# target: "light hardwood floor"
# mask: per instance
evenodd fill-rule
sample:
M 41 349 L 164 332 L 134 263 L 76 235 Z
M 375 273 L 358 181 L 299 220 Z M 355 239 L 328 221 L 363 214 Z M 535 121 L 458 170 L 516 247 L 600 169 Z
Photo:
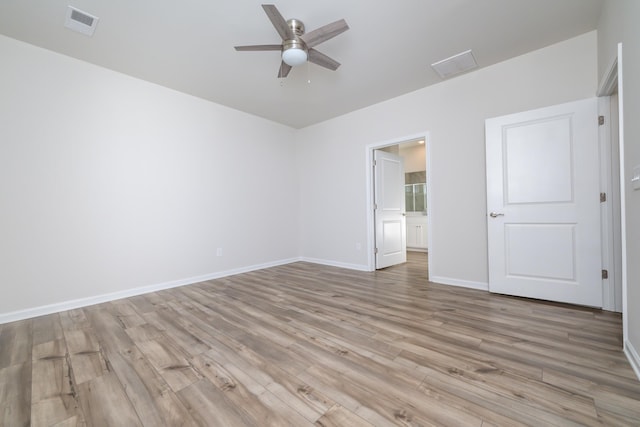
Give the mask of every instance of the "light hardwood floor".
M 0 325 L 0 426 L 71 426 L 159 426 L 163 425 L 252 426 L 290 425 L 347 426 L 423 425 L 456 426 L 640 425 L 640 385 L 621 351 L 621 316 L 603 311 L 507 297 L 426 282 L 426 254 L 411 253 L 408 263 L 371 274 L 304 263 L 297 263 L 22 321 Z

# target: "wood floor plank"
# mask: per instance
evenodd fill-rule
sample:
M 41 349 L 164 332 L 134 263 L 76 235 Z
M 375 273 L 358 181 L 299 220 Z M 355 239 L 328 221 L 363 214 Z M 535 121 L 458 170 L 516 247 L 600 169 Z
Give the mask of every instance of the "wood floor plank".
M 134 305 L 139 313 L 146 313 L 155 311 L 156 307 L 152 302 L 148 296 L 149 295 L 138 295 L 140 296 L 135 296 L 128 299 L 129 302 Z
M 460 411 L 472 414 L 481 419 L 485 422 L 490 421 L 499 425 L 517 426 L 524 425 L 513 418 L 506 417 L 499 413 L 477 404 L 452 393 L 447 392 L 441 388 L 433 388 L 429 387 L 429 378 L 424 378 L 418 389 L 434 399 L 442 403 L 443 407 L 453 407 Z M 374 355 L 372 355 L 372 359 L 381 365 L 375 370 L 380 371 L 396 373 L 404 373 L 405 377 L 416 377 L 423 378 L 425 373 L 421 373 L 417 365 L 404 365 L 396 361 L 396 359 L 391 360 Z M 362 413 L 363 407 L 357 409 L 358 414 Z M 363 418 L 370 419 L 366 416 L 362 415 Z M 378 421 L 374 424 L 381 424 Z
M 444 392 L 484 407 L 497 414 L 508 418 L 512 417 L 518 422 L 533 426 L 541 425 L 568 426 L 576 426 L 580 424 L 564 417 L 564 412 L 553 412 L 540 407 L 527 400 L 526 396 L 521 394 L 522 389 L 514 390 L 512 395 L 507 395 L 477 382 L 467 380 L 464 376 L 456 373 L 444 373 L 423 365 L 415 365 L 412 361 L 398 357 L 398 362 L 418 369 L 427 375 L 424 382 L 423 387 L 426 394 L 430 394 L 429 389 Z
M 364 396 L 357 396 L 353 393 L 350 390 L 338 375 L 336 381 L 341 381 L 337 384 L 324 377 L 320 377 L 308 372 L 304 372 L 299 375 L 300 380 L 326 395 L 331 396 L 336 403 L 336 406 L 340 406 L 355 414 L 357 410 L 361 412 L 360 417 L 370 424 L 377 426 L 389 426 L 395 423 L 374 409 L 368 406 L 366 401 L 358 401 Z M 322 421 L 321 417 L 318 421 Z
M 402 350 L 413 351 L 422 354 L 428 354 L 436 360 L 442 360 L 451 364 L 451 365 L 460 364 L 459 366 L 450 366 L 459 368 L 462 366 L 468 366 L 473 365 L 475 370 L 487 372 L 496 371 L 504 371 L 519 375 L 527 378 L 539 380 L 542 378 L 542 368 L 529 364 L 498 355 L 490 355 L 476 348 L 470 348 L 463 345 L 452 344 L 438 339 L 439 333 L 430 334 L 426 333 L 419 336 L 414 336 L 395 341 L 395 345 Z M 446 326 L 441 329 L 446 330 Z
M 74 381 L 69 358 L 63 338 L 50 343 L 55 345 L 40 344 L 37 356 L 34 347 L 34 356 L 32 372 L 32 395 L 31 418 L 32 426 L 49 426 L 59 423 L 75 421 L 78 425 L 84 423 L 84 417 L 78 399 L 77 388 Z
M 193 356 L 204 352 L 210 349 L 210 346 L 208 345 L 192 333 L 187 325 L 186 327 L 179 322 L 180 315 L 172 308 L 165 306 L 153 312 L 144 314 L 146 322 L 165 332 L 172 340 L 189 354 Z
M 54 341 L 63 338 L 63 331 L 60 319 L 60 315 L 57 313 L 38 317 L 33 319 L 33 344 L 34 346 L 42 343 Z
M 330 385 L 333 395 L 339 387 L 359 402 L 365 402 L 389 420 L 411 420 L 427 423 L 430 418 L 436 420 L 442 425 L 449 425 L 453 423 L 464 425 L 479 425 L 481 421 L 477 417 L 455 408 L 449 408 L 417 392 L 424 376 L 417 372 L 406 372 L 399 370 L 391 370 L 354 352 L 345 351 L 329 341 L 320 346 L 312 347 L 308 345 L 292 346 L 292 351 L 303 353 L 316 362 L 306 372 Z M 317 370 L 316 366 L 332 367 L 333 375 L 325 376 Z
M 156 339 L 138 343 L 137 346 L 153 366 L 157 370 L 174 392 L 178 391 L 198 381 L 202 377 L 193 367 L 188 359 L 185 351 L 176 346 L 164 336 Z
M 386 372 L 373 367 L 368 369 L 359 369 L 351 364 L 348 369 L 344 369 L 340 374 L 340 382 L 333 376 L 324 375 L 324 381 L 330 383 L 334 388 L 342 387 L 359 401 L 367 402 L 365 406 L 372 409 L 389 420 L 396 422 L 415 422 L 419 424 L 480 426 L 482 420 L 475 415 L 451 406 L 447 406 L 441 401 L 419 392 L 418 387 L 422 380 L 421 374 L 416 378 L 411 378 L 407 375 L 402 375 L 397 371 L 391 376 Z M 310 374 L 320 378 L 324 373 L 313 367 L 306 371 Z M 412 385 L 415 381 L 418 385 Z M 359 407 L 356 413 L 360 413 Z
M 197 424 L 177 396 L 162 377 L 154 368 L 142 352 L 135 346 L 116 355 L 112 355 L 109 360 L 113 370 L 124 387 L 125 392 L 144 425 L 149 427 L 162 426 L 196 426 Z
M 62 328 L 66 331 L 76 329 L 87 329 L 91 326 L 89 321 L 86 316 L 84 309 L 71 309 L 73 310 L 64 311 L 59 313 L 60 320 Z
M 444 425 L 499 426 L 639 426 L 640 414 L 640 384 L 622 351 L 621 315 L 595 309 L 517 298 L 432 283 L 427 280 L 426 254 L 408 253 L 408 263 L 369 273 L 299 262 L 11 323 L 0 325 L 0 425 L 100 426 L 104 425 L 185 426 L 204 425 L 243 426 L 295 425 L 342 426 Z
M 107 306 L 111 313 L 117 318 L 124 328 L 128 328 L 145 324 L 146 322 L 138 312 L 133 304 L 127 300 L 116 300 L 107 305 Z
M 542 380 L 546 383 L 573 393 L 582 394 L 589 396 L 595 399 L 597 404 L 598 399 L 597 396 L 601 394 L 624 397 L 640 402 L 640 390 L 636 387 L 622 388 L 614 387 L 593 381 L 584 377 L 578 377 L 574 375 L 548 368 L 545 367 Z
M 108 307 L 99 305 L 84 309 L 87 321 L 87 327 L 82 329 L 88 330 L 92 330 L 96 333 L 102 350 L 108 359 L 111 354 L 116 354 L 133 346 L 134 344 L 130 337 L 126 333 L 124 327 L 113 314 L 108 311 Z
M 314 422 L 335 403 L 326 396 L 301 381 L 295 376 L 264 358 L 260 354 L 249 348 L 244 346 L 232 349 L 226 346 L 223 342 L 230 342 L 224 337 L 219 337 L 220 341 L 216 341 L 215 348 L 204 354 L 194 359 L 195 363 L 201 356 L 207 364 L 213 362 L 224 367 L 236 366 L 256 382 L 272 393 L 308 420 Z M 202 373 L 204 368 L 199 368 Z
M 163 332 L 155 326 L 147 323 L 138 326 L 130 327 L 125 329 L 125 333 L 129 336 L 132 341 L 136 342 L 141 342 L 151 340 L 158 338 L 162 336 Z
M 223 392 L 206 379 L 203 379 L 179 391 L 178 395 L 186 408 L 200 426 L 220 426 L 237 427 L 259 425 L 247 413 L 227 398 Z
M 109 371 L 97 337 L 94 331 L 90 329 L 79 329 L 65 332 L 65 337 L 70 357 L 76 384 L 81 384 L 94 378 L 104 375 Z
M 80 403 L 88 425 L 99 426 L 142 426 L 142 424 L 116 376 L 112 372 L 78 385 L 78 394 Z
M 27 362 L 31 360 L 31 353 L 33 342 L 33 331 L 32 327 L 33 321 L 31 319 L 23 321 L 15 322 L 4 324 L 0 336 L 0 369 L 5 368 L 10 366 Z
M 43 343 L 33 348 L 32 383 L 32 401 L 36 402 L 47 398 L 71 393 L 70 388 L 73 387 L 73 379 L 69 377 L 70 368 L 68 364 L 68 355 L 64 339 L 60 339 L 47 343 Z
M 638 386 L 638 380 L 626 376 L 622 376 L 608 370 L 608 365 L 604 364 L 599 366 L 583 366 L 564 359 L 561 353 L 556 353 L 556 357 L 548 357 L 543 354 L 534 353 L 512 346 L 505 346 L 499 343 L 489 341 L 481 343 L 481 349 L 488 354 L 511 358 L 522 363 L 527 363 L 547 369 L 550 368 L 572 375 L 580 379 L 586 379 L 591 380 L 599 384 L 607 385 L 616 388 L 632 390 L 636 390 Z
M 214 385 L 222 391 L 229 400 L 233 402 L 258 424 L 271 425 L 290 425 L 295 426 L 312 425 L 309 421 L 303 418 L 301 414 L 289 407 L 249 375 L 233 364 L 228 363 L 223 366 L 207 355 L 201 355 L 194 359 L 195 367 Z
M 32 364 L 30 360 L 29 361 L 12 365 L 4 368 L 0 368 L 0 426 L 30 426 L 31 422 L 31 393 L 32 371 Z
M 611 414 L 615 414 L 621 418 L 630 421 L 640 424 L 640 409 L 638 403 L 638 399 L 632 398 L 603 390 L 594 390 L 595 402 L 598 414 L 606 413 Z
M 372 425 L 353 413 L 338 405 L 334 405 L 320 420 L 316 421 L 316 426 L 321 427 L 340 427 L 344 426 L 361 427 L 371 427 Z

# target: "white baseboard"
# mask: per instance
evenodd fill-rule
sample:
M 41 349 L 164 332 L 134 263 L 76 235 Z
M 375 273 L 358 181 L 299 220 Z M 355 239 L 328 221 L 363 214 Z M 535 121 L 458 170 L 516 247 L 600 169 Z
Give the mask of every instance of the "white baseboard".
M 302 261 L 317 264 L 348 269 L 360 271 L 367 271 L 365 272 L 371 271 L 367 265 L 344 263 L 336 261 L 305 257 L 303 257 L 298 260 Z
M 628 340 L 624 344 L 624 352 L 628 359 L 630 364 L 634 371 L 638 379 L 640 380 L 640 355 Z
M 205 281 L 268 268 L 300 261 L 298 258 L 287 259 L 244 267 L 193 277 L 166 282 L 158 284 L 134 288 L 121 291 L 56 303 L 48 305 L 5 313 L 0 313 L 0 324 L 37 317 L 68 310 L 75 309 L 97 304 L 134 296 L 167 289 L 193 284 Z
M 430 276 L 429 281 L 436 283 L 467 288 L 488 291 L 489 289 L 488 283 L 484 282 L 479 282 L 469 281 L 458 279 L 439 276 Z

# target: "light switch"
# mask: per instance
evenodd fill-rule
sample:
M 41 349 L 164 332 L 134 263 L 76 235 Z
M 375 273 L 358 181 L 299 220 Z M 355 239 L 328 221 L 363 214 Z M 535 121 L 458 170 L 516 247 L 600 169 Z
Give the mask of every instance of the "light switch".
M 638 165 L 633 168 L 633 174 L 631 179 L 632 187 L 635 190 L 640 190 L 640 165 Z

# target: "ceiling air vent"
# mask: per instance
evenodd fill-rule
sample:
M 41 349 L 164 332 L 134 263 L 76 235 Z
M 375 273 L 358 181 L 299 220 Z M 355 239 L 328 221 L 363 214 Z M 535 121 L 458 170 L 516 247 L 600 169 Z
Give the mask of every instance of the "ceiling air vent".
M 65 27 L 88 36 L 92 36 L 95 30 L 99 18 L 77 9 L 69 5 L 65 21 Z
M 471 49 L 458 54 L 432 64 L 431 65 L 441 78 L 447 78 L 460 73 L 465 72 L 478 66 L 473 55 Z

